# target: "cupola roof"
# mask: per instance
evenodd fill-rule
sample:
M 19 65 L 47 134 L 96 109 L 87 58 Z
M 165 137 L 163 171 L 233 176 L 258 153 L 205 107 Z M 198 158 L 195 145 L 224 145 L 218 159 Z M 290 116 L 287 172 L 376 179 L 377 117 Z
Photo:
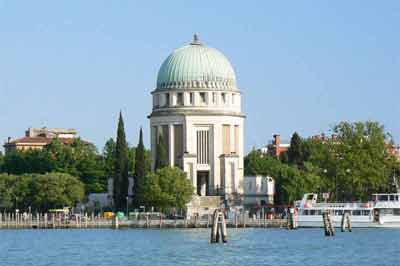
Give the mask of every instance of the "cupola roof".
M 200 88 L 207 89 L 214 89 L 237 90 L 236 85 L 236 81 L 234 69 L 229 61 L 222 53 L 215 49 L 204 45 L 195 34 L 191 43 L 175 50 L 168 56 L 159 69 L 157 80 L 157 90 L 170 89 Z

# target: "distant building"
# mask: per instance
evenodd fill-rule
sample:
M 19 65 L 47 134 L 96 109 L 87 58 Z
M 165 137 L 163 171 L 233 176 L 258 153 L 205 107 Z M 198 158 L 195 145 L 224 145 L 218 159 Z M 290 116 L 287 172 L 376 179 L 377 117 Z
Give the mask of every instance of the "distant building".
M 113 205 L 113 178 L 111 177 L 107 179 L 107 192 L 101 193 L 92 193 L 88 194 L 86 203 L 81 203 L 77 206 L 79 210 L 80 209 L 87 209 L 85 208 L 98 209 L 111 208 Z M 132 203 L 133 195 L 134 178 L 132 177 L 128 177 L 128 204 Z
M 280 136 L 279 134 L 275 134 L 274 136 L 273 134 L 273 139 L 269 144 L 264 147 L 263 146 L 260 150 L 263 154 L 272 156 L 276 157 L 280 157 L 280 155 L 287 152 L 290 146 L 290 143 L 287 141 L 282 141 Z
M 255 176 L 244 176 L 244 206 L 248 208 L 259 206 L 263 206 L 267 204 L 273 204 L 273 202 L 275 191 L 275 182 L 273 178 L 268 176 L 262 176 L 259 175 Z
M 8 138 L 7 142 L 4 144 L 5 152 L 6 154 L 10 152 L 18 150 L 19 151 L 38 149 L 41 149 L 52 142 L 57 137 L 63 144 L 67 145 L 71 145 L 77 137 L 77 130 L 73 129 L 49 128 L 43 127 L 45 128 L 28 128 L 25 133 L 25 136 L 20 138 L 14 139 Z M 85 143 L 89 142 L 83 141 Z

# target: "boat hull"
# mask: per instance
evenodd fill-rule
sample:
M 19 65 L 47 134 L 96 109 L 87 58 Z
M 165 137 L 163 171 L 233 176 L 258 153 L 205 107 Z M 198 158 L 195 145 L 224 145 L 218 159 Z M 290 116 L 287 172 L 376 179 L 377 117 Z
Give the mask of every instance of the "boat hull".
M 351 216 L 351 224 L 353 228 L 400 228 L 400 216 L 398 220 L 383 220 L 383 219 L 378 222 L 374 221 L 372 217 L 359 217 Z M 298 227 L 305 228 L 324 227 L 322 216 L 311 216 L 298 216 L 297 220 L 298 222 Z M 331 216 L 332 223 L 334 227 L 339 228 L 341 227 L 341 223 L 342 217 L 340 216 Z

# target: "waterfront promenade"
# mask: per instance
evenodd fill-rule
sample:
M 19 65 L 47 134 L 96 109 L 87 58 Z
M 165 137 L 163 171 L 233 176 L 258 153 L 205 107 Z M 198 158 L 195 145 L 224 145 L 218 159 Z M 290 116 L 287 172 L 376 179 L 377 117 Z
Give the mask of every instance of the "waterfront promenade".
M 31 214 L 23 215 L 12 213 L 0 213 L 0 229 L 60 229 L 75 228 L 79 229 L 112 228 L 147 228 L 151 229 L 174 228 L 209 228 L 212 223 L 212 216 L 203 217 L 202 219 L 167 219 L 150 217 L 150 215 L 142 215 L 142 217 L 137 219 L 125 219 L 127 218 L 118 219 L 117 224 L 115 219 L 108 219 L 98 216 L 85 214 L 81 216 L 76 216 L 72 219 L 63 219 L 54 215 L 48 214 Z M 287 228 L 287 223 L 286 219 L 271 219 L 249 218 L 244 215 L 239 215 L 234 218 L 227 220 L 227 226 L 231 228 L 282 228 Z

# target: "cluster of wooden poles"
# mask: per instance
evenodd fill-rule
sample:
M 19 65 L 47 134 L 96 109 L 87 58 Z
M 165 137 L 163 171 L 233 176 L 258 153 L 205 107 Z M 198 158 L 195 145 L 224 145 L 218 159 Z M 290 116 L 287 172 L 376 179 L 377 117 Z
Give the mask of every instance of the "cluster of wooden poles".
M 325 236 L 334 236 L 335 234 L 335 228 L 334 226 L 329 212 L 326 211 L 322 213 L 323 219 Z M 346 229 L 350 232 L 352 231 L 352 226 L 349 212 L 345 211 L 342 216 L 341 225 L 341 231 L 345 233 Z

